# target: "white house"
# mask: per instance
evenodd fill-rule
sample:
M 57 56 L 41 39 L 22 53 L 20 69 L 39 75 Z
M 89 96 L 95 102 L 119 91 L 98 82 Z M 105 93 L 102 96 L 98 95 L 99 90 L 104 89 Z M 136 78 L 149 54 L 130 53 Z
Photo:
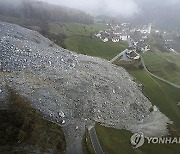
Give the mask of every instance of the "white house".
M 101 36 L 101 34 L 99 33 L 95 35 L 97 36 L 96 37 L 100 38 Z
M 112 39 L 112 43 L 113 41 L 115 43 L 120 41 L 120 39 L 115 37 L 113 37 Z
M 126 41 L 131 37 L 128 35 L 121 35 L 120 38 L 121 40 Z
M 133 45 L 136 46 L 138 45 L 138 42 L 133 42 Z
M 115 31 L 113 31 L 113 34 L 116 35 L 120 35 L 122 33 Z
M 142 30 L 141 31 L 142 34 L 147 34 L 148 32 L 149 31 L 144 29 Z
M 138 44 L 138 47 L 141 52 L 146 52 L 150 50 L 150 45 L 143 43 L 142 44 Z
M 108 42 L 108 38 L 106 37 L 101 40 L 105 43 L 106 42 Z
M 148 37 L 149 36 L 145 35 L 141 37 L 144 39 L 147 39 Z
M 116 28 L 120 28 L 120 26 L 118 25 L 116 25 Z
M 140 59 L 140 55 L 138 55 L 132 59 L 136 60 Z
M 65 124 L 66 123 L 64 119 L 63 121 L 62 119 L 61 124 Z

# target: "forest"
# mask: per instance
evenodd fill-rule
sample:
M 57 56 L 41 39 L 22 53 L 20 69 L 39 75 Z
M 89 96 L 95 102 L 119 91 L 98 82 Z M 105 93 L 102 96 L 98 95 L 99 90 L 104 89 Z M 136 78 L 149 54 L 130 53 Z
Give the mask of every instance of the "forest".
M 87 14 L 84 12 L 79 10 L 66 7 L 62 6 L 59 6 L 51 4 L 44 2 L 32 0 L 16 0 L 12 1 L 8 0 L 1 0 L 0 3 L 0 13 L 1 15 L 10 16 L 21 18 L 32 19 L 37 20 L 48 21 L 67 22 L 65 23 L 72 22 L 87 24 L 92 24 L 93 22 L 93 17 L 88 14 Z

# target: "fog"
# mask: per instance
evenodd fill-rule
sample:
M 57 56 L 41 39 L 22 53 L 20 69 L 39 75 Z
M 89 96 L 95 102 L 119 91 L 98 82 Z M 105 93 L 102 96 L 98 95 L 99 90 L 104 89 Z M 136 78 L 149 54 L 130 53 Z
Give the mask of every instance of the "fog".
M 159 9 L 160 12 L 161 10 L 161 8 L 169 6 L 170 7 L 177 6 L 178 4 L 180 9 L 180 1 L 178 0 L 91 0 L 87 1 L 83 0 L 42 0 L 40 1 L 45 1 L 50 3 L 62 5 L 78 9 L 80 9 L 91 14 L 96 15 L 106 15 L 116 17 L 116 16 L 131 17 L 138 14 L 144 13 L 144 9 L 149 9 L 147 8 L 155 9 Z
M 91 0 L 87 1 L 83 0 L 42 0 L 50 3 L 62 5 L 78 9 L 80 9 L 93 15 L 106 15 L 115 16 L 120 15 L 127 16 L 131 16 L 134 14 L 139 12 L 139 10 L 136 3 L 135 4 L 135 0 Z
M 38 1 L 42 1 L 47 2 L 51 4 L 54 4 L 68 7 L 78 9 L 95 16 L 102 15 L 106 16 L 111 17 L 129 22 L 141 23 L 145 23 L 149 22 L 154 23 L 158 26 L 176 27 L 180 27 L 180 20 L 179 16 L 180 8 L 180 0 L 35 0 Z M 6 6 L 21 4 L 19 2 L 25 0 L 1 0 L 0 1 L 1 2 L 5 1 L 3 2 L 7 3 L 7 1 L 11 3 Z M 25 1 L 29 1 L 31 0 L 27 0 Z
M 42 1 L 63 6 L 68 6 L 66 7 L 74 8 L 85 11 L 86 12 L 92 15 L 104 15 L 114 17 L 120 16 L 127 17 L 132 17 L 136 15 L 139 15 L 150 14 L 154 17 L 154 12 L 163 14 L 162 13 L 162 12 L 166 14 L 171 12 L 168 11 L 177 12 L 175 11 L 180 12 L 180 0 L 35 0 L 38 1 Z M 4 1 L 5 2 L 9 1 L 12 5 L 16 5 L 18 3 L 24 0 L 0 0 L 0 2 Z M 167 12 L 163 12 L 165 11 L 166 8 Z

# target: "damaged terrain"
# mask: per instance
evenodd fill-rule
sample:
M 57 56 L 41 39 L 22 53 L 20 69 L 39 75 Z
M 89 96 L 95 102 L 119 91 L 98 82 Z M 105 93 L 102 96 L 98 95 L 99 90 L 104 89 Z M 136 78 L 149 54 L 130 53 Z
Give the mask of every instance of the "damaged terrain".
M 141 86 L 134 82 L 132 77 L 123 68 L 118 67 L 103 59 L 91 57 L 83 55 L 79 55 L 75 53 L 64 49 L 56 45 L 52 42 L 35 31 L 29 30 L 16 25 L 0 22 L 0 107 L 5 109 L 8 105 L 7 97 L 8 99 L 7 85 L 29 101 L 34 109 L 40 112 L 44 117 L 61 125 L 64 132 L 67 146 L 67 153 L 72 153 L 73 149 L 79 152 L 82 151 L 81 143 L 86 128 L 93 125 L 98 122 L 105 126 L 120 129 L 126 129 L 135 132 L 143 132 L 148 136 L 157 136 L 166 135 L 168 132 L 167 127 L 167 123 L 170 123 L 169 119 L 163 114 L 143 95 Z

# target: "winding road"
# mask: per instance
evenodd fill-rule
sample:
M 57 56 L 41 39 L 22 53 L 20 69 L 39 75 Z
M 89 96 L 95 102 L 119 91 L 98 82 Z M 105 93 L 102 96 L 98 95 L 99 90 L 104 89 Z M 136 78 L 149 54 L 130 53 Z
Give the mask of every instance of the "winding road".
M 160 80 L 176 88 L 180 89 L 180 85 L 175 84 L 160 77 L 159 77 L 156 75 L 150 72 L 146 66 L 144 60 L 142 56 L 141 57 L 141 62 L 144 68 L 144 70 L 152 76 L 155 77 L 155 78 Z
M 91 142 L 93 146 L 93 148 L 96 154 L 104 154 L 103 150 L 102 149 L 97 136 L 96 131 L 94 127 L 92 127 L 88 129 L 89 131 Z
M 160 80 L 176 88 L 180 89 L 180 85 L 175 84 L 160 77 L 150 72 L 146 66 L 144 60 L 142 56 L 139 58 L 141 58 L 141 62 L 144 68 L 144 70 L 152 76 L 159 80 Z M 118 58 L 123 55 L 123 53 L 127 51 L 129 49 L 125 49 L 124 51 L 120 53 L 111 60 L 109 61 L 112 63 Z M 131 46 L 133 45 L 130 39 L 127 40 L 129 47 L 133 47 Z
M 129 50 L 127 49 L 126 49 L 120 53 L 112 59 L 109 61 L 112 63 L 117 59 L 122 56 L 126 58 L 125 60 L 128 60 L 128 58 L 127 58 L 125 53 Z

